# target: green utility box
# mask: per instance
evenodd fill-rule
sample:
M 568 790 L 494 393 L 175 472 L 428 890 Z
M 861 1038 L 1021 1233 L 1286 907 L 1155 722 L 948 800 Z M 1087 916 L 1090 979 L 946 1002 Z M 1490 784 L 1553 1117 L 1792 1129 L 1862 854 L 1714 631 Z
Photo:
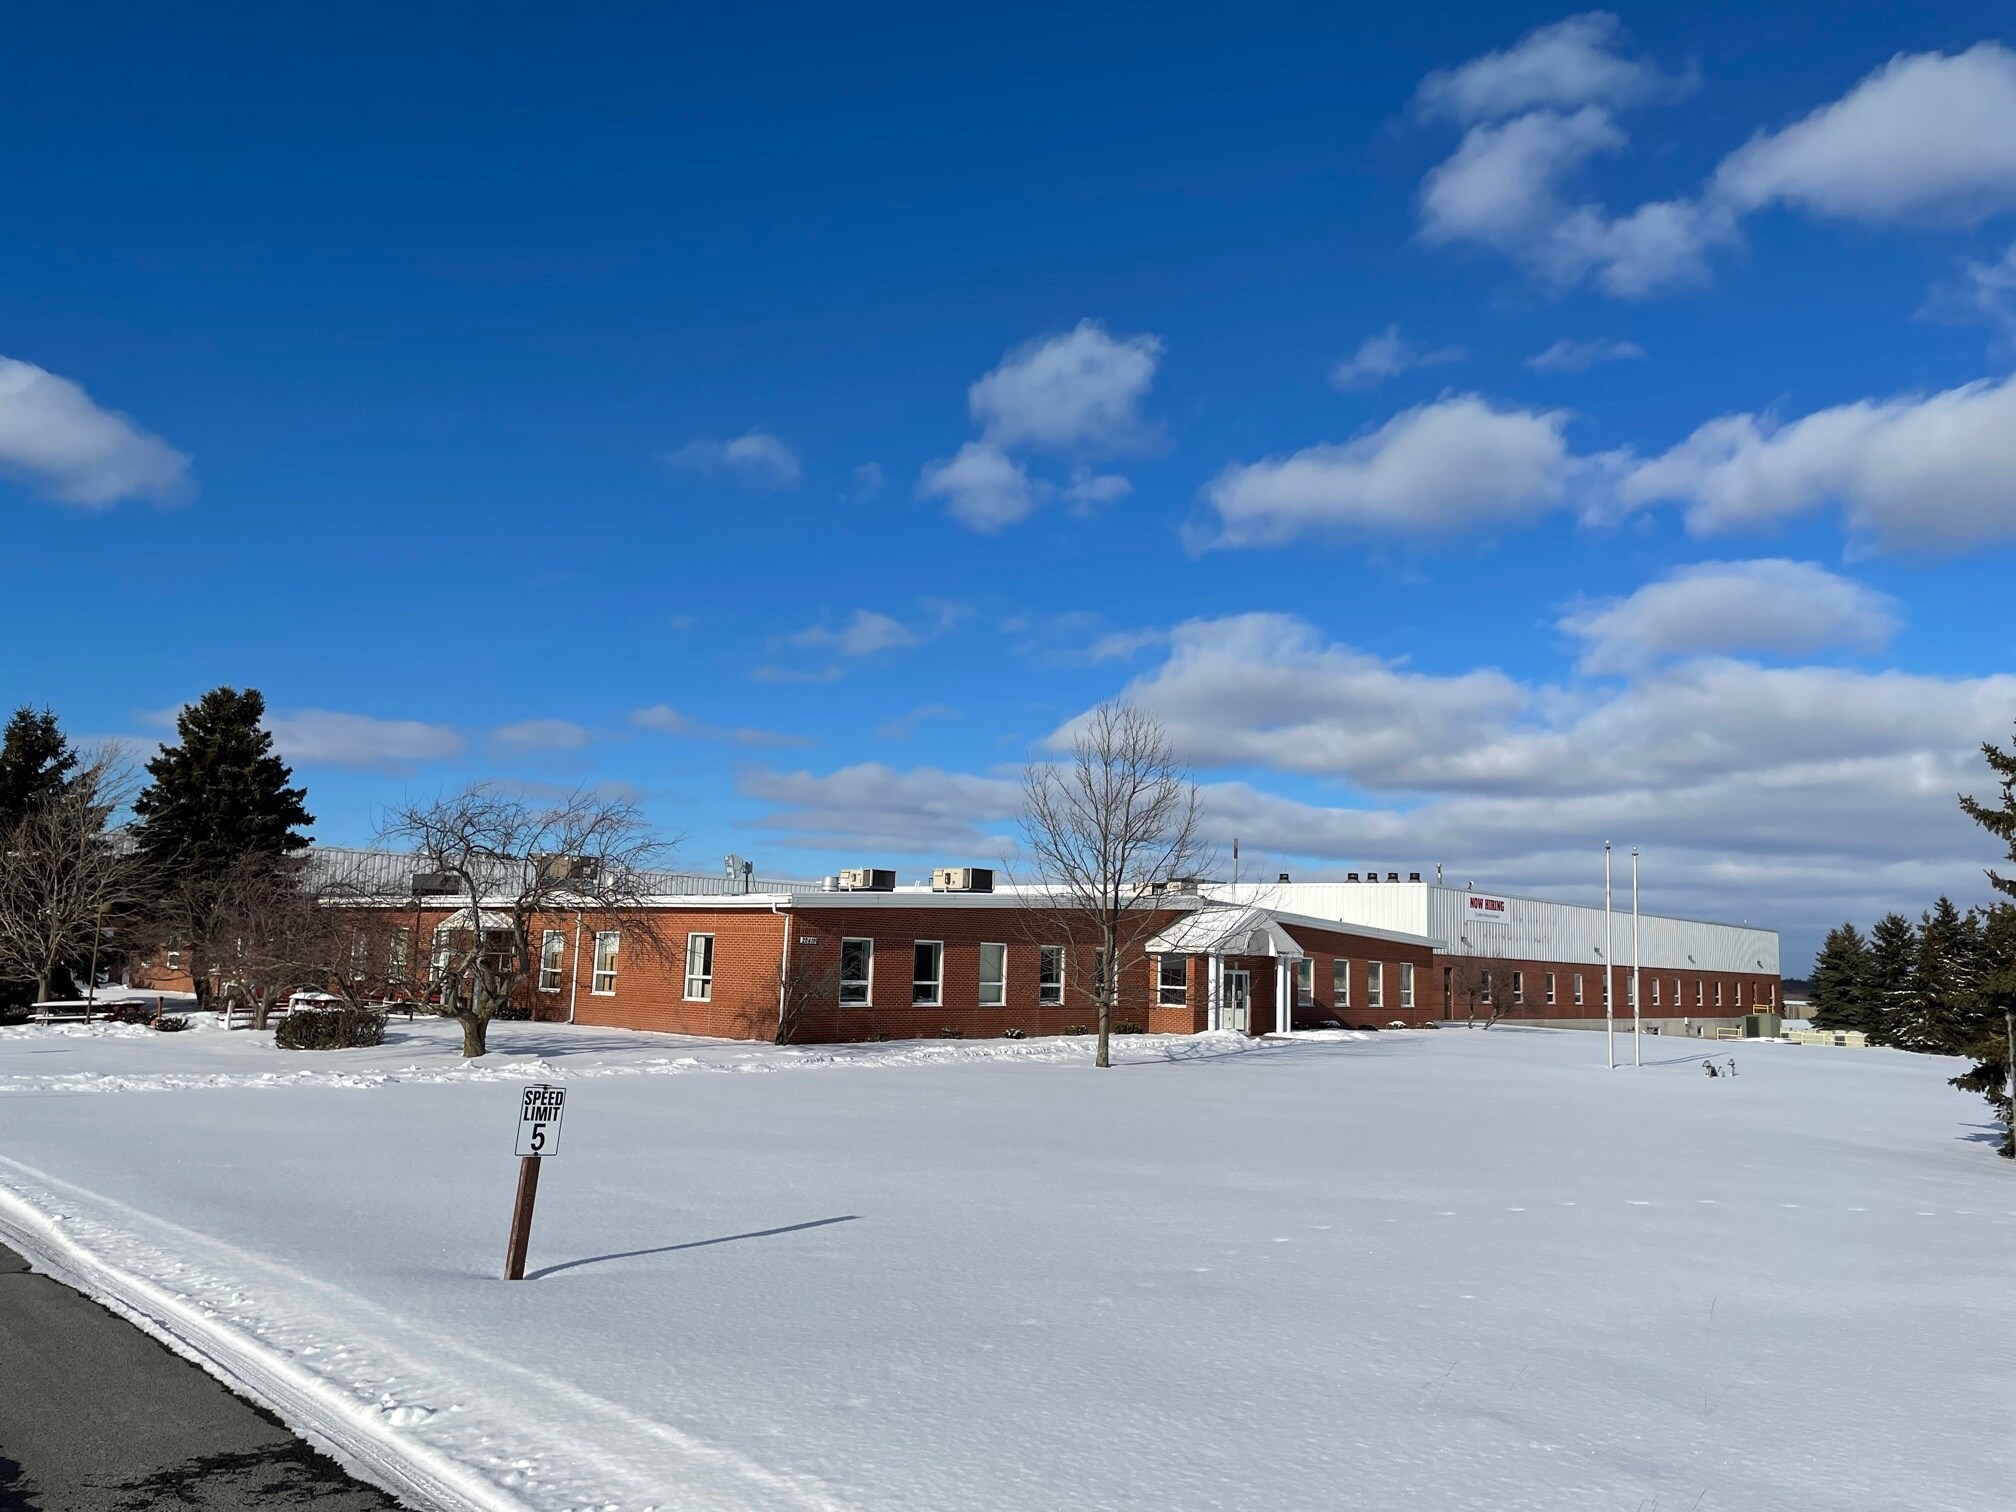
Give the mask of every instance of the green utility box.
M 1780 1036 L 1783 1025 L 1783 1017 L 1779 1013 L 1766 1011 L 1746 1014 L 1743 1021 L 1743 1038 L 1776 1038 Z

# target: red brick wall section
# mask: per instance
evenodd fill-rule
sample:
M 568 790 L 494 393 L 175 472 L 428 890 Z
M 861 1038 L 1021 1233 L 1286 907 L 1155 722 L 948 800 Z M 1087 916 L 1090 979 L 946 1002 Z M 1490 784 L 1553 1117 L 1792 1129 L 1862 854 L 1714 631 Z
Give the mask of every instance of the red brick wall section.
M 1294 1022 L 1301 1027 L 1334 1020 L 1347 1027 L 1382 1026 L 1397 1021 L 1414 1024 L 1438 1017 L 1437 998 L 1432 993 L 1434 955 L 1432 947 L 1298 924 L 1283 926 L 1314 962 L 1313 1002 L 1296 1005 Z M 1340 958 L 1348 963 L 1350 1004 L 1342 1007 L 1335 1004 L 1334 967 Z M 1403 1004 L 1401 965 L 1414 966 L 1414 1002 L 1411 1008 Z M 1371 1003 L 1369 966 L 1374 961 L 1381 963 L 1381 1002 Z
M 1726 973 L 1644 968 L 1640 974 L 1645 1018 L 1728 1017 L 1778 1008 L 1778 979 L 1770 973 Z M 1484 963 L 1491 972 L 1493 997 L 1510 992 L 1514 971 L 1522 975 L 1523 1000 L 1501 1004 L 1500 1021 L 1605 1017 L 1602 965 L 1493 958 Z M 1438 954 L 1435 959 L 1431 1016 L 1444 1019 L 1465 1017 L 1468 1006 L 1445 1001 L 1443 971 L 1460 967 L 1466 958 Z M 1614 967 L 1614 1011 L 1621 1020 L 1631 1017 L 1629 966 Z M 1555 976 L 1556 1002 L 1546 1001 L 1546 978 L 1551 971 Z M 1583 1003 L 1574 1003 L 1574 977 L 1582 977 Z M 1654 997 L 1654 979 L 1659 983 L 1657 1001 Z

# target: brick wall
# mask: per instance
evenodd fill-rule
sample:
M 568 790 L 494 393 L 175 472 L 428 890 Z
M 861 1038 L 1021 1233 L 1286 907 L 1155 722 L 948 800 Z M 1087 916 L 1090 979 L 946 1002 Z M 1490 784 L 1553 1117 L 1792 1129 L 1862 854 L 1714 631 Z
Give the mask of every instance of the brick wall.
M 1493 958 L 1479 962 L 1491 972 L 1493 997 L 1512 991 L 1513 973 L 1520 974 L 1524 1000 L 1502 1004 L 1501 1020 L 1580 1018 L 1603 1019 L 1603 969 L 1600 963 L 1569 963 Z M 1731 1017 L 1764 1008 L 1779 1008 L 1779 979 L 1768 973 L 1723 973 L 1666 969 L 1641 971 L 1644 1017 Z M 1466 1017 L 1468 1006 L 1445 996 L 1446 976 L 1479 959 L 1436 954 L 1432 995 L 1434 1018 Z M 1613 967 L 1615 1012 L 1621 1019 L 1631 1016 L 1629 966 Z M 1555 1002 L 1547 1002 L 1547 974 L 1554 976 Z M 1581 977 L 1583 1002 L 1573 1001 L 1576 975 Z

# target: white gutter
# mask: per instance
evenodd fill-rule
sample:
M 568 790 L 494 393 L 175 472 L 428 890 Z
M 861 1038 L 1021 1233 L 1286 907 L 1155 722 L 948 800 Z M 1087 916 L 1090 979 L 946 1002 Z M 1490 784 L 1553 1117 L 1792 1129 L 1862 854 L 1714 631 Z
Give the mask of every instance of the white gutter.
M 788 989 L 793 926 L 790 920 L 790 907 L 788 901 L 783 904 L 771 903 L 770 911 L 784 920 L 784 935 L 780 969 L 780 976 L 778 1000 L 778 1035 L 784 1033 L 787 1004 L 786 997 Z

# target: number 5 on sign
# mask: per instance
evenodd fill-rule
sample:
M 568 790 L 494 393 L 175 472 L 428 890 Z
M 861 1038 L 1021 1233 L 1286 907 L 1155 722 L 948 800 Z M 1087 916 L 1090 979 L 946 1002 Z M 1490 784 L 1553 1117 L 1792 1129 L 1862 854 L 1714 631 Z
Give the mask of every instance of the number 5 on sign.
M 558 1154 L 565 1098 L 565 1088 L 541 1084 L 525 1088 L 522 1094 L 517 1131 L 516 1154 L 522 1157 L 552 1157 Z

